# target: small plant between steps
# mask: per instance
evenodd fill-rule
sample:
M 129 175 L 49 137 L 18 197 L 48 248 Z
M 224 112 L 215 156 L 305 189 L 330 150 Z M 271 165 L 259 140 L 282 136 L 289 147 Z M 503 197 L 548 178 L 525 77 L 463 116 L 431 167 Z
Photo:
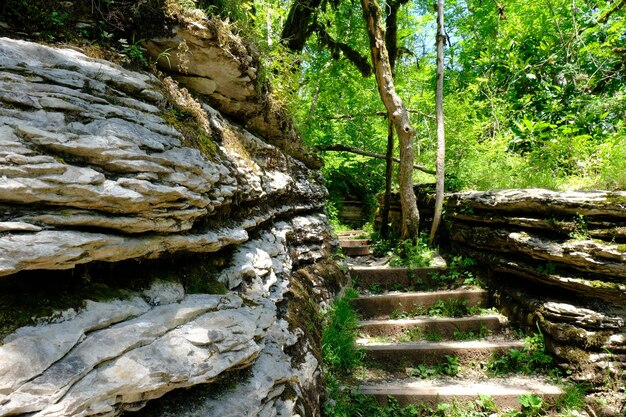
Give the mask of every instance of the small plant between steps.
M 459 357 L 454 355 L 445 355 L 445 361 L 439 364 L 432 366 L 427 366 L 423 364 L 418 365 L 416 368 L 407 368 L 405 373 L 409 376 L 424 378 L 429 378 L 441 375 L 454 376 L 459 375 L 460 368 Z
M 464 286 L 475 286 L 480 287 L 483 285 L 470 269 L 472 267 L 476 265 L 476 261 L 471 258 L 460 256 L 454 256 L 448 263 L 448 268 L 446 272 L 442 273 L 433 273 L 430 278 L 432 286 L 436 287 L 453 288 Z
M 554 376 L 560 376 L 560 370 L 554 366 L 552 357 L 545 352 L 545 344 L 543 334 L 539 332 L 525 338 L 525 345 L 523 349 L 512 349 L 504 354 L 495 355 L 486 365 L 488 373 L 494 376 L 501 376 L 509 374 L 522 374 L 529 375 L 541 372 Z
M 534 394 L 521 395 L 518 399 L 521 409 L 501 412 L 490 395 L 479 395 L 475 401 L 463 403 L 458 402 L 446 403 L 440 403 L 433 407 L 423 404 L 412 404 L 403 408 L 393 397 L 389 397 L 384 405 L 380 404 L 372 397 L 352 391 L 342 391 L 336 379 L 329 385 L 332 401 L 328 401 L 324 406 L 322 415 L 326 417 L 351 417 L 355 416 L 376 417 L 489 417 L 495 415 L 502 417 L 533 417 L 548 413 L 562 417 L 575 417 L 581 415 L 579 411 L 584 404 L 584 396 L 577 397 L 575 402 L 571 404 L 559 403 L 555 406 L 551 406 Z
M 436 252 L 436 249 L 431 247 L 428 243 L 428 238 L 426 235 L 422 234 L 417 242 L 410 240 L 399 241 L 397 245 L 393 248 L 389 265 L 392 266 L 404 266 L 410 269 L 414 268 L 427 267 L 431 266 L 434 260 Z
M 389 318 L 393 320 L 402 319 L 407 319 L 421 316 L 442 317 L 458 317 L 456 318 L 471 316 L 490 314 L 498 314 L 497 310 L 493 308 L 483 308 L 478 305 L 469 307 L 467 300 L 449 299 L 443 300 L 436 300 L 434 304 L 430 307 L 420 306 L 416 306 L 409 310 L 403 309 L 401 305 L 392 311 Z

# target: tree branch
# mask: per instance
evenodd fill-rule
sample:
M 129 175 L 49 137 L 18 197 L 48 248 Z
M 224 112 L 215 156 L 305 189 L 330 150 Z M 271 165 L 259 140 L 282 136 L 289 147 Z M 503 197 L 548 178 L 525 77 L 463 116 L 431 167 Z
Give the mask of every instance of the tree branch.
M 350 119 L 361 116 L 362 117 L 376 117 L 380 116 L 387 117 L 388 113 L 384 111 L 379 111 L 377 112 L 358 115 L 354 115 L 348 114 L 328 116 L 324 116 L 325 119 L 337 120 Z M 413 114 L 417 114 L 424 117 L 435 120 L 435 115 L 428 114 L 418 110 L 408 109 L 407 108 L 407 112 Z
M 352 147 L 341 144 L 331 144 L 329 145 L 317 145 L 316 148 L 322 151 L 326 151 L 345 152 L 356 154 L 373 158 L 378 159 L 386 159 L 386 156 L 381 154 L 365 151 Z M 419 164 L 414 164 L 414 168 L 428 174 L 434 175 L 437 173 L 433 170 L 431 170 Z M 392 157 L 394 161 L 399 163 L 400 159 L 396 157 Z
M 313 25 L 316 12 L 320 5 L 321 0 L 295 0 L 292 5 L 281 33 L 281 40 L 290 50 L 299 52 L 303 50 L 306 41 L 313 31 Z
M 328 47 L 331 51 L 333 58 L 338 59 L 338 51 L 341 51 L 346 58 L 357 67 L 363 77 L 368 77 L 372 75 L 372 68 L 367 58 L 363 56 L 357 51 L 345 43 L 333 39 L 321 25 L 315 25 L 314 30 L 319 35 L 319 42 L 323 45 Z

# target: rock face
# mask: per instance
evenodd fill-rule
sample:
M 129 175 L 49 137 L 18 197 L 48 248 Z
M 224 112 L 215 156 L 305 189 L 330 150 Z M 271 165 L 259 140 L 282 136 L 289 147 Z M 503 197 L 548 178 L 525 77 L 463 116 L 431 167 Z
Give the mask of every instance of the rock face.
M 146 42 L 146 48 L 148 53 L 164 71 L 172 74 L 174 78 L 192 90 L 205 96 L 214 107 L 287 152 L 312 168 L 321 168 L 321 159 L 303 148 L 291 121 L 283 108 L 264 91 L 268 86 L 257 84 L 259 67 L 258 56 L 253 49 L 242 44 L 241 40 L 231 33 L 223 22 L 216 20 L 193 25 L 183 25 L 175 27 L 173 36 L 151 39 Z M 167 50 L 167 60 L 161 54 Z
M 446 222 L 449 238 L 460 252 L 480 260 L 490 271 L 491 283 L 498 292 L 500 305 L 512 318 L 530 327 L 538 325 L 546 337 L 552 352 L 562 360 L 562 365 L 572 371 L 574 379 L 593 382 L 608 389 L 613 389 L 623 383 L 623 375 L 626 368 L 626 238 L 623 231 L 626 220 L 626 192 L 555 192 L 544 190 L 528 189 L 450 194 L 447 199 Z
M 0 344 L 0 416 L 21 414 L 39 416 L 112 416 L 139 409 L 172 391 L 217 382 L 236 370 L 249 369 L 231 393 L 220 398 L 196 397 L 195 410 L 179 408 L 171 415 L 319 415 L 320 370 L 319 335 L 305 334 L 301 325 L 318 313 L 301 308 L 312 300 L 315 307 L 328 301 L 346 277 L 329 258 L 336 246 L 322 210 L 326 194 L 319 172 L 252 133 L 263 129 L 259 120 L 252 132 L 227 120 L 209 104 L 195 102 L 172 82 L 128 70 L 70 49 L 58 49 L 2 37 L 0 41 L 0 275 L 2 281 L 29 270 L 29 276 L 45 277 L 48 270 L 71 270 L 82 264 L 165 258 L 177 253 L 222 256 L 228 260 L 212 277 L 226 287 L 226 294 L 191 293 L 180 281 L 155 281 L 146 289 L 127 291 L 124 299 L 86 302 L 82 308 L 57 313 L 54 319 L 40 319 L 38 325 L 19 328 Z M 207 60 L 218 56 L 220 64 L 214 70 L 240 66 L 242 57 L 210 47 L 204 51 Z M 238 81 L 246 91 L 254 92 L 253 76 Z M 231 91 L 220 78 L 214 91 Z M 229 96 L 231 104 L 248 98 Z M 262 134 L 273 135 L 268 127 Z

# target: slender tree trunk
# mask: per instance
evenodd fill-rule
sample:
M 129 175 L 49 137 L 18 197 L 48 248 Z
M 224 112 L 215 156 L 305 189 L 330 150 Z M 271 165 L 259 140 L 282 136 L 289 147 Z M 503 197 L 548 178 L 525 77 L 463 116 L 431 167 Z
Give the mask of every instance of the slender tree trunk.
M 385 186 L 385 191 L 383 203 L 383 207 L 381 213 L 381 236 L 386 239 L 389 235 L 389 214 L 390 210 L 391 194 L 393 171 L 393 161 L 394 139 L 394 128 L 393 123 L 390 118 L 388 121 L 388 135 L 386 155 L 385 157 L 386 161 Z
M 444 0 L 437 0 L 436 6 L 437 12 L 437 34 L 436 38 L 437 56 L 436 89 L 436 108 L 437 142 L 436 179 L 436 190 L 435 209 L 429 241 L 432 245 L 441 219 L 444 193 L 445 142 L 444 120 L 443 105 L 443 87 L 444 65 L 444 48 L 446 40 L 444 29 Z
M 388 131 L 386 155 L 385 190 L 381 215 L 381 236 L 386 239 L 389 235 L 389 217 L 391 198 L 391 192 L 393 176 L 393 171 L 394 131 L 393 123 L 390 114 L 388 114 Z M 386 29 L 385 38 L 385 43 L 388 51 L 391 71 L 395 78 L 395 63 L 398 55 L 397 34 L 397 18 L 399 7 L 409 0 L 401 0 L 399 1 L 389 1 L 387 4 L 389 8 L 389 12 L 385 20 Z
M 400 143 L 400 157 L 399 182 L 402 211 L 402 239 L 417 239 L 419 230 L 419 215 L 412 181 L 414 157 L 414 151 L 413 147 L 415 132 L 410 123 L 409 116 L 402 100 L 396 92 L 384 37 L 385 31 L 382 25 L 381 10 L 376 0 L 361 0 L 361 3 L 369 37 L 371 52 L 379 93 L 394 125 Z

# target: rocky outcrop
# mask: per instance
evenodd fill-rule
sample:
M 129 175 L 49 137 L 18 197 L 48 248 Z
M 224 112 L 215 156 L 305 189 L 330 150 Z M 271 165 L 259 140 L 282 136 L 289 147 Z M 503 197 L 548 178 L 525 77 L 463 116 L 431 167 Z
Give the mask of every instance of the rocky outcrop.
M 169 125 L 157 104 L 165 99 L 160 83 L 152 76 L 130 72 L 103 61 L 94 60 L 72 50 L 60 50 L 3 38 L 0 65 L 3 69 L 0 87 L 1 100 L 6 104 L 0 110 L 1 135 L 0 198 L 4 213 L 1 224 L 5 232 L 17 232 L 0 236 L 0 247 L 4 255 L 0 264 L 0 276 L 28 269 L 66 269 L 80 263 L 96 261 L 114 261 L 145 256 L 152 257 L 172 251 L 213 252 L 227 245 L 247 240 L 246 231 L 279 215 L 322 207 L 325 192 L 318 174 L 242 129 L 232 125 L 205 104 L 213 134 L 226 138 L 210 159 L 199 150 L 184 146 L 184 136 Z M 202 221 L 217 211 L 229 209 L 233 202 L 255 204 L 234 223 L 212 224 L 210 228 L 201 226 Z
M 60 49 L 3 38 L 0 44 L 0 280 L 44 279 L 49 270 L 75 270 L 77 266 L 140 260 L 146 265 L 141 275 L 152 274 L 149 259 L 164 259 L 184 252 L 187 263 L 210 255 L 221 260 L 210 273 L 202 269 L 196 279 L 217 280 L 226 293 L 211 294 L 188 287 L 182 270 L 168 281 L 154 281 L 141 291 L 130 287 L 120 300 L 95 299 L 13 331 L 0 346 L 0 415 L 71 416 L 113 416 L 140 409 L 155 401 L 167 408 L 169 392 L 218 382 L 233 372 L 248 369 L 229 397 L 194 396 L 199 411 L 180 408 L 174 415 L 312 415 L 319 415 L 320 372 L 319 335 L 304 332 L 303 327 L 334 294 L 346 277 L 329 258 L 337 247 L 322 211 L 326 194 L 320 175 L 292 156 L 246 129 L 230 121 L 208 103 L 198 102 L 170 81 L 131 71 L 70 49 Z M 219 56 L 220 67 L 238 66 L 247 57 L 209 47 L 206 56 Z
M 452 243 L 461 253 L 479 260 L 490 270 L 490 283 L 497 291 L 499 303 L 509 316 L 533 329 L 537 324 L 546 336 L 550 349 L 573 374 L 573 378 L 611 388 L 623 383 L 623 373 L 626 368 L 626 280 L 626 250 L 624 232 L 626 217 L 626 192 L 556 192 L 545 190 L 526 189 L 450 194 L 447 199 L 446 217 L 447 233 Z
M 259 79 L 261 69 L 258 53 L 239 38 L 231 33 L 226 24 L 219 20 L 175 26 L 171 36 L 150 39 L 146 43 L 147 52 L 157 63 L 162 70 L 170 74 L 181 83 L 199 94 L 205 96 L 212 105 L 225 115 L 234 119 L 292 156 L 302 161 L 312 168 L 321 168 L 321 159 L 305 149 L 302 145 L 296 132 L 291 118 L 277 100 L 267 93 L 269 86 Z

